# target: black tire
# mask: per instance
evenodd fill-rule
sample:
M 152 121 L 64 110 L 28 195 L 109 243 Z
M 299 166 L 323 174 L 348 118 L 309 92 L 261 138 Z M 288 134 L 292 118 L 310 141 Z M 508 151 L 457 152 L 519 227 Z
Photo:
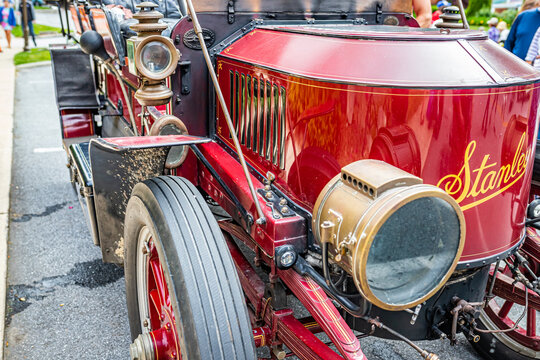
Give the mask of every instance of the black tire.
M 475 350 L 485 359 L 490 360 L 527 360 L 538 359 L 539 357 L 528 356 L 524 354 L 520 354 L 517 350 L 522 351 L 522 352 L 527 350 L 521 345 L 516 343 L 504 333 L 497 334 L 485 333 L 479 333 L 481 339 L 476 343 L 470 341 Z M 482 309 L 481 317 L 477 321 L 480 329 L 497 330 L 496 326 L 491 323 Z
M 142 333 L 137 291 L 137 273 L 136 269 L 137 245 L 139 234 L 144 227 L 150 229 L 162 264 L 173 308 L 178 333 L 183 335 L 180 340 L 183 359 L 195 360 L 204 359 L 255 359 L 255 350 L 252 332 L 242 290 L 235 267 L 220 229 L 217 223 L 197 189 L 188 181 L 179 177 L 163 176 L 139 183 L 134 188 L 126 209 L 125 230 L 125 272 L 127 303 L 132 340 Z

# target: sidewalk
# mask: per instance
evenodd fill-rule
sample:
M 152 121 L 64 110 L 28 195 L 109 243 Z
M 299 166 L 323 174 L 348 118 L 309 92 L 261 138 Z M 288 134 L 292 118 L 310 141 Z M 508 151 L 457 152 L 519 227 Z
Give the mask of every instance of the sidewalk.
M 0 339 L 4 340 L 4 324 L 6 300 L 7 250 L 9 215 L 9 201 L 11 177 L 12 154 L 13 138 L 13 115 L 14 99 L 15 67 L 13 64 L 13 57 L 22 47 L 18 40 L 13 38 L 12 48 L 8 49 L 4 38 L 0 39 L 3 51 L 0 55 L 0 91 L 0 320 Z M 3 351 L 0 349 L 0 360 L 3 359 Z

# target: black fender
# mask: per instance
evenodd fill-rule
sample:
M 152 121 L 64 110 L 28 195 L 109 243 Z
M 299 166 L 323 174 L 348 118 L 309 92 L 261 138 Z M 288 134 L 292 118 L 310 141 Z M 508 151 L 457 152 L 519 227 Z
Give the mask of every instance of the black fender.
M 177 136 L 154 136 L 111 138 L 97 138 L 90 141 L 89 150 L 93 187 L 94 202 L 99 241 L 102 251 L 103 261 L 112 263 L 123 264 L 124 258 L 124 220 L 126 207 L 133 188 L 136 184 L 147 179 L 159 176 L 164 174 L 166 157 L 171 147 L 176 146 L 188 146 L 212 141 L 208 138 L 185 135 Z

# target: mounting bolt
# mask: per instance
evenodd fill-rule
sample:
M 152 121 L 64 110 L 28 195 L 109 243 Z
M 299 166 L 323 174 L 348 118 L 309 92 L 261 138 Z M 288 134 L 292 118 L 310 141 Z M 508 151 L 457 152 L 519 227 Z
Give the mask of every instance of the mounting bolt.
M 271 199 L 273 196 L 272 192 L 268 191 L 269 192 L 266 192 L 265 196 L 267 199 Z
M 146 318 L 143 322 L 143 326 L 146 327 L 148 327 L 148 321 Z
M 265 185 L 264 188 L 265 191 L 270 191 L 271 190 L 271 186 L 269 185 Z
M 288 214 L 289 212 L 289 208 L 287 206 L 283 206 L 281 209 L 281 213 L 284 214 Z
M 283 206 L 286 205 L 287 205 L 287 200 L 284 198 L 282 198 L 279 203 L 279 204 Z
M 270 184 L 274 181 L 275 181 L 276 177 L 275 176 L 272 172 L 268 171 L 270 172 L 267 172 L 266 176 Z

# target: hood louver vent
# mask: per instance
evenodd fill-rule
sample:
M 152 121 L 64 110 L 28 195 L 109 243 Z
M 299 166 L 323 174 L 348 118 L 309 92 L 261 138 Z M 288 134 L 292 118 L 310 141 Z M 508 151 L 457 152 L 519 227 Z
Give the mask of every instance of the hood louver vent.
M 229 107 L 237 135 L 240 141 L 241 145 L 276 165 L 282 170 L 285 166 L 284 149 L 286 125 L 286 89 L 261 78 L 237 72 L 230 71 L 231 90 Z

